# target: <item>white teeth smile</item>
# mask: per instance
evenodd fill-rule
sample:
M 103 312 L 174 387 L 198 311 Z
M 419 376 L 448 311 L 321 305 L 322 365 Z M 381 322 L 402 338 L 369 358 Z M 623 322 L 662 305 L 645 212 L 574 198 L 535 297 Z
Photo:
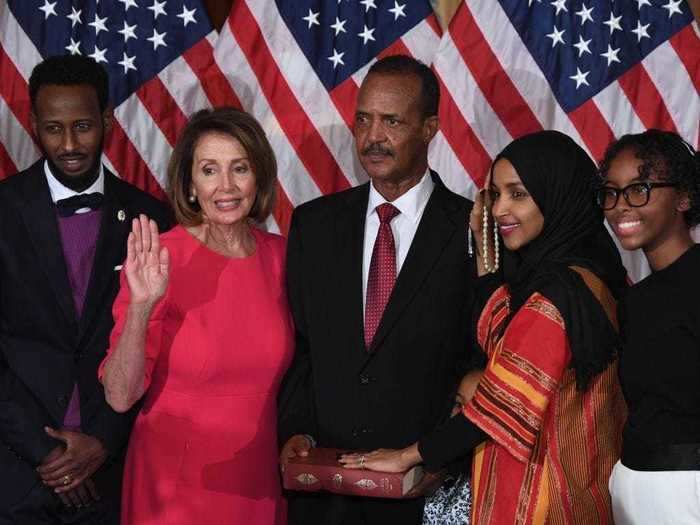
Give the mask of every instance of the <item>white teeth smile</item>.
M 635 221 L 631 221 L 621 222 L 617 224 L 618 229 L 623 230 L 627 230 L 635 227 L 641 224 L 641 221 L 637 220 Z
M 236 199 L 238 200 L 226 201 L 216 201 L 215 204 L 219 209 L 229 209 L 236 208 L 240 204 L 240 200 Z

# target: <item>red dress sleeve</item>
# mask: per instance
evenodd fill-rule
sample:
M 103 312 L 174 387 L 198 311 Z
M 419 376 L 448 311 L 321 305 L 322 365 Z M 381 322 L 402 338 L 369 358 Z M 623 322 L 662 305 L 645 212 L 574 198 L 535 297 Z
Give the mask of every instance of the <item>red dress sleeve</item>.
M 153 369 L 160 353 L 163 342 L 163 326 L 168 310 L 168 291 L 165 296 L 161 299 L 153 310 L 148 323 L 145 345 L 145 363 L 144 392 L 150 387 Z M 130 299 L 130 291 L 126 279 L 126 273 L 122 271 L 120 277 L 120 289 L 113 305 L 112 311 L 115 324 L 110 335 L 110 345 L 104 358 L 98 369 L 98 378 L 102 380 L 105 364 L 116 347 L 123 331 Z
M 479 336 L 488 338 L 481 341 L 489 356 L 489 362 L 472 399 L 463 408 L 465 416 L 487 433 L 495 441 L 506 449 L 518 460 L 526 462 L 532 455 L 552 397 L 558 392 L 563 376 L 570 359 L 570 353 L 563 319 L 555 306 L 540 294 L 535 293 L 517 313 L 510 322 L 501 338 L 497 340 L 480 320 Z M 499 315 L 492 301 L 490 315 Z

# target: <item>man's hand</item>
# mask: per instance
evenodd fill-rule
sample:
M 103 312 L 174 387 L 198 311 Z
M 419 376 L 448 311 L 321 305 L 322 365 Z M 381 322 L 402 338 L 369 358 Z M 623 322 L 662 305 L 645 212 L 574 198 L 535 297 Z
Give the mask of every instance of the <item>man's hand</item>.
M 72 491 L 93 475 L 102 465 L 107 457 L 107 452 L 102 444 L 97 438 L 82 433 L 65 430 L 55 430 L 46 426 L 45 430 L 48 435 L 64 443 L 58 447 L 65 450 L 57 457 L 57 449 L 53 449 L 37 469 L 45 485 L 54 488 L 55 492 L 60 494 Z
M 51 463 L 60 457 L 65 451 L 65 445 L 61 443 L 51 450 L 47 456 L 43 459 L 41 463 L 42 465 Z
M 91 478 L 87 478 L 84 482 L 74 489 L 58 494 L 61 500 L 66 507 L 72 507 L 74 506 L 80 508 L 84 506 L 89 506 L 94 501 L 99 501 L 100 497 L 97 491 L 95 484 Z
M 310 440 L 306 436 L 298 434 L 293 436 L 286 442 L 281 451 L 280 456 L 280 468 L 283 473 L 290 459 L 299 456 L 303 457 L 308 456 L 309 451 L 312 447 Z

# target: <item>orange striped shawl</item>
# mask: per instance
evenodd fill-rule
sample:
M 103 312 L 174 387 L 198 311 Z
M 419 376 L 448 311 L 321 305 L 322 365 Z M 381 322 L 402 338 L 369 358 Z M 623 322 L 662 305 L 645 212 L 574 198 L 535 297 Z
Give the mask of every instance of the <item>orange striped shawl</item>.
M 607 482 L 613 466 L 620 454 L 622 428 L 627 414 L 617 378 L 617 362 L 612 364 L 595 378 L 584 393 L 577 391 L 573 370 L 568 367 L 571 357 L 566 337 L 564 322 L 556 307 L 539 293 L 533 294 L 513 318 L 501 337 L 499 328 L 509 313 L 509 297 L 505 287 L 501 287 L 490 298 L 478 323 L 478 337 L 490 360 L 472 400 L 464 408 L 465 415 L 492 437 L 475 450 L 472 471 L 473 511 L 472 520 L 473 525 L 613 524 Z M 587 270 L 573 268 L 579 272 L 616 325 L 614 300 L 603 283 Z

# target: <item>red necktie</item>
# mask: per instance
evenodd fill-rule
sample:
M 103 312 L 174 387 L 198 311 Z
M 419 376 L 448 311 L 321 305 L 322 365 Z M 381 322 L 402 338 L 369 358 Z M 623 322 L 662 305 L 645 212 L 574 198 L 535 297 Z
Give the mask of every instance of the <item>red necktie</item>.
M 368 275 L 366 299 L 364 332 L 366 347 L 369 349 L 391 293 L 396 279 L 396 256 L 394 239 L 390 224 L 391 220 L 401 212 L 388 202 L 377 206 L 376 211 L 380 221 L 379 229 L 374 246 Z

